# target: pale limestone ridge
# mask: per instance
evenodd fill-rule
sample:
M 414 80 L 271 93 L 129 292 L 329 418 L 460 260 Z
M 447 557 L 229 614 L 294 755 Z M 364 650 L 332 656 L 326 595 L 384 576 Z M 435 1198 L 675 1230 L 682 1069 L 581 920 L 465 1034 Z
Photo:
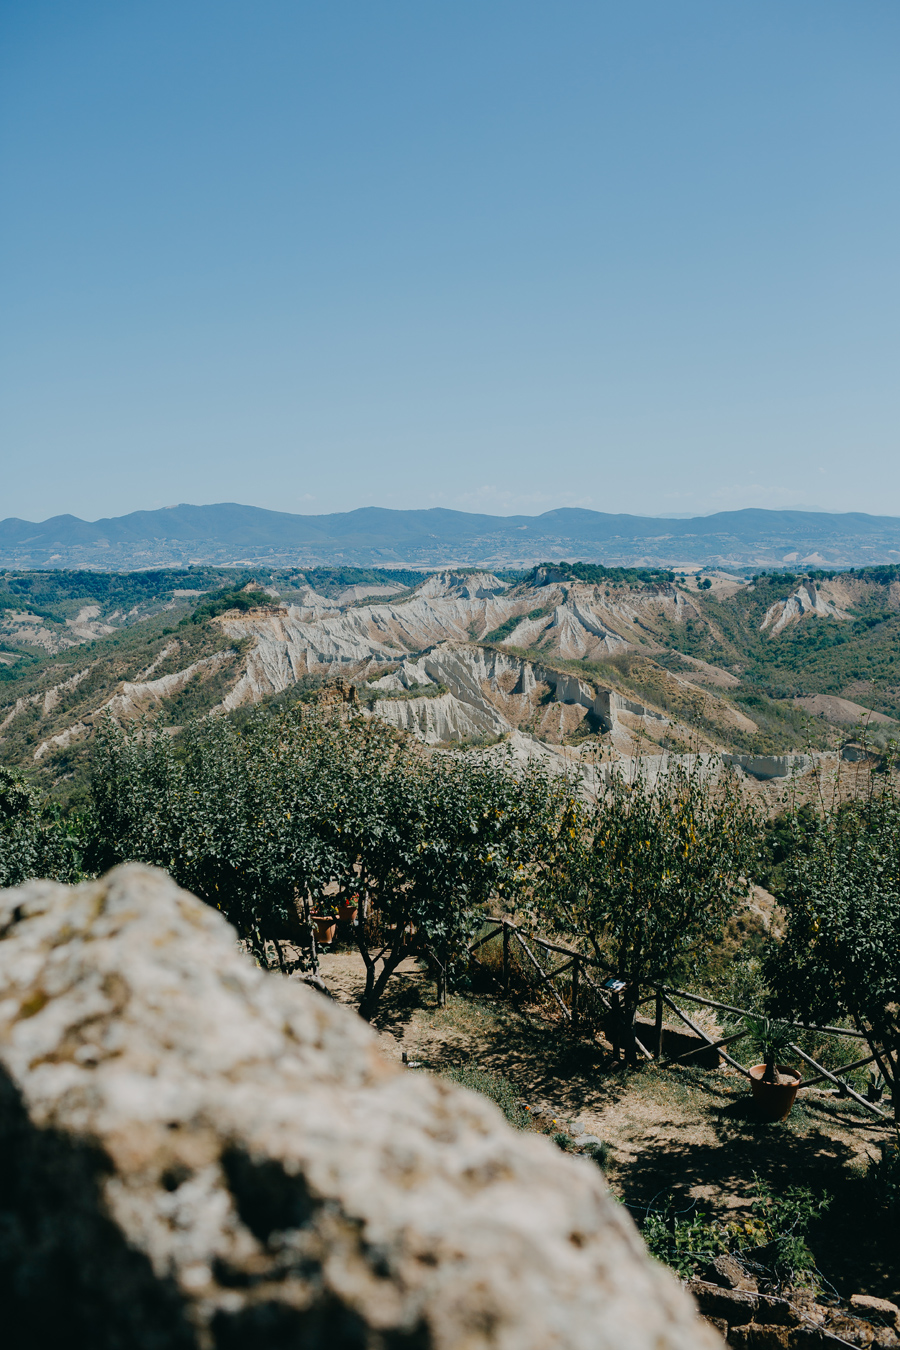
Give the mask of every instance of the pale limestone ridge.
M 723 754 L 722 758 L 725 763 L 737 768 L 759 780 L 797 776 L 805 774 L 817 763 L 833 761 L 834 755 L 796 753 L 755 756 L 744 754 Z
M 601 730 L 612 733 L 614 746 L 627 750 L 632 742 L 627 717 L 662 726 L 668 725 L 667 717 L 611 690 L 598 690 L 586 681 L 496 649 L 445 643 L 403 662 L 394 670 L 370 684 L 375 690 L 409 689 L 430 683 L 446 685 L 450 692 L 437 698 L 382 699 L 375 705 L 374 714 L 398 727 L 414 732 L 428 744 L 450 741 L 458 736 L 503 735 L 518 729 L 539 711 L 544 694 L 549 692 L 562 713 L 571 710 L 565 729 L 574 729 L 587 716 L 592 716 Z
M 300 674 L 367 662 L 387 662 L 449 642 L 460 644 L 483 639 L 512 620 L 519 620 L 499 645 L 530 646 L 540 640 L 564 658 L 603 657 L 625 649 L 639 639 L 642 615 L 665 616 L 676 621 L 695 608 L 674 586 L 643 593 L 612 592 L 608 597 L 599 587 L 574 583 L 563 585 L 552 584 L 515 591 L 490 573 L 465 574 L 450 571 L 434 574 L 407 599 L 346 607 L 308 591 L 285 609 L 262 608 L 242 613 L 231 611 L 214 620 L 232 639 L 253 641 L 256 659 L 248 663 L 248 679 L 232 692 L 226 706 L 234 707 L 268 693 L 280 692 Z M 538 609 L 540 617 L 527 618 Z
M 776 636 L 787 624 L 810 614 L 842 620 L 851 618 L 848 614 L 824 598 L 813 581 L 804 581 L 797 590 L 784 601 L 778 601 L 769 608 L 760 624 L 760 631 L 771 627 L 771 635 Z
M 547 1138 L 515 1132 L 491 1103 L 444 1081 L 400 1069 L 381 1057 L 375 1033 L 348 1010 L 299 985 L 258 970 L 239 951 L 223 917 L 151 869 L 129 865 L 76 889 L 40 881 L 0 894 L 0 1139 L 8 1180 L 0 1199 L 4 1325 L 17 1350 L 42 1326 L 46 1340 L 98 1349 L 152 1350 L 290 1345 L 371 1350 L 711 1350 L 719 1343 L 672 1276 L 648 1258 L 627 1213 L 613 1203 L 593 1162 L 563 1156 Z M 57 1275 L 69 1272 L 63 1298 Z
M 527 585 L 510 586 L 491 573 L 448 569 L 431 576 L 416 589 L 370 603 L 329 599 L 307 587 L 287 601 L 227 612 L 210 621 L 242 650 L 229 649 L 163 677 L 152 677 L 178 646 L 176 638 L 139 676 L 76 717 L 68 727 L 52 721 L 33 755 L 36 761 L 88 734 L 104 712 L 123 722 L 161 708 L 165 699 L 232 660 L 237 668 L 218 710 L 227 712 L 284 692 L 308 675 L 367 678 L 377 693 L 403 692 L 418 684 L 445 685 L 439 697 L 380 698 L 372 713 L 434 746 L 520 735 L 554 745 L 594 736 L 593 752 L 621 760 L 692 745 L 693 726 L 677 721 L 682 693 L 691 690 L 692 708 L 699 698 L 706 727 L 721 728 L 720 749 L 729 746 L 729 732 L 754 733 L 758 727 L 744 712 L 703 684 L 730 688 L 739 682 L 731 673 L 687 657 L 688 674 L 664 671 L 672 716 L 599 684 L 595 679 L 553 670 L 553 659 L 602 661 L 618 653 L 653 651 L 655 625 L 679 623 L 698 614 L 693 601 L 673 584 L 637 588 L 576 582 L 553 568 L 545 568 Z M 844 614 L 838 607 L 849 582 L 825 600 L 812 583 L 768 612 L 774 630 L 793 604 L 798 613 Z M 60 696 L 52 690 L 5 710 L 0 732 L 41 697 L 51 714 Z M 744 769 L 754 775 L 751 757 L 745 757 Z M 766 778 L 772 766 L 759 764 Z
M 43 740 L 35 751 L 33 758 L 37 762 L 53 749 L 62 748 L 90 733 L 93 722 L 107 713 L 115 720 L 128 720 L 153 712 L 164 698 L 178 692 L 193 679 L 213 672 L 234 656 L 234 652 L 227 650 L 201 659 L 182 669 L 156 679 L 122 683 L 117 693 L 103 703 L 91 717 L 90 722 L 77 722 L 56 735 Z M 159 665 L 167 654 L 165 649 L 147 671 Z
M 512 623 L 508 636 L 495 646 L 537 645 L 563 656 L 605 657 L 643 641 L 644 620 L 662 617 L 678 620 L 694 608 L 675 588 L 666 586 L 638 592 L 566 581 L 512 588 L 489 572 L 462 572 L 449 569 L 431 576 L 412 594 L 371 604 L 348 603 L 322 596 L 307 586 L 288 602 L 226 612 L 211 621 L 235 641 L 248 644 L 239 673 L 219 708 L 225 712 L 282 692 L 308 674 L 365 673 L 449 644 L 463 649 Z M 517 726 L 534 712 L 533 699 L 516 699 L 496 687 L 482 700 L 464 679 L 441 709 L 423 705 L 382 710 L 382 714 L 431 742 L 498 734 Z M 179 645 L 170 642 L 141 674 L 64 728 L 56 726 L 37 746 L 36 760 L 89 733 L 97 717 L 106 712 L 123 721 L 157 710 L 163 700 L 235 655 L 226 652 L 155 680 L 151 676 Z M 536 734 L 558 739 L 575 731 L 584 715 L 577 700 L 567 700 L 563 706 L 547 708 L 533 728 Z M 71 681 L 4 710 L 0 732 L 43 697 L 47 716 Z M 527 681 L 530 667 L 519 661 L 518 667 Z M 627 736 L 617 748 L 628 753 Z

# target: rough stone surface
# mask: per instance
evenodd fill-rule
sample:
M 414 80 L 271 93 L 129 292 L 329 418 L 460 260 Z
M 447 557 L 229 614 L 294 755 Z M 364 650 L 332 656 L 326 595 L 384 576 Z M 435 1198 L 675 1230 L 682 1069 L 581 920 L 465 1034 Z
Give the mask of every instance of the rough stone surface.
M 705 1315 L 725 1319 L 732 1326 L 748 1323 L 753 1320 L 759 1305 L 759 1296 L 753 1293 L 725 1288 L 707 1281 L 691 1280 L 688 1287 L 696 1299 L 700 1309 Z
M 768 755 L 756 756 L 741 754 L 722 754 L 722 761 L 739 768 L 749 775 L 760 780 L 765 780 L 804 774 L 812 768 L 815 761 L 811 755 L 800 753 L 791 753 L 780 755 Z
M 741 1350 L 790 1350 L 791 1343 L 790 1334 L 787 1328 L 779 1325 L 752 1324 L 732 1327 L 727 1335 L 727 1344 Z
M 390 1065 L 377 1050 L 377 1036 L 354 1015 L 308 989 L 252 967 L 222 917 L 150 869 L 130 866 L 76 889 L 40 881 L 0 895 L 0 1299 L 6 1346 L 76 1350 L 282 1350 L 482 1350 L 709 1350 L 721 1343 L 671 1276 L 648 1259 L 628 1216 L 610 1200 L 595 1164 L 562 1155 L 548 1139 L 514 1132 L 490 1103 L 453 1085 Z
M 745 1271 L 739 1261 L 727 1253 L 723 1253 L 715 1258 L 710 1264 L 707 1274 L 707 1278 L 710 1283 L 717 1284 L 729 1289 L 756 1293 L 758 1288 L 757 1281 Z
M 892 1322 L 900 1319 L 900 1307 L 891 1301 L 871 1295 L 853 1294 L 849 1301 L 852 1308 L 867 1316 L 874 1314 L 878 1315 Z

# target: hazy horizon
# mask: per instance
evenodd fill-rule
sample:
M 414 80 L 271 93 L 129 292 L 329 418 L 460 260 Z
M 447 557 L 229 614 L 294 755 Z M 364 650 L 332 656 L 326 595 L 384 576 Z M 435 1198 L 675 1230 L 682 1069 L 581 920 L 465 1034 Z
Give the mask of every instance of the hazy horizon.
M 733 508 L 722 508 L 718 511 L 690 513 L 655 513 L 636 509 L 605 513 L 595 507 L 578 508 L 605 514 L 627 515 L 637 518 L 679 521 L 704 518 L 733 510 L 757 510 L 837 515 L 858 514 L 893 517 L 893 512 L 862 512 L 849 505 L 833 512 L 821 507 L 794 503 L 776 508 L 751 505 Z M 40 520 L 31 521 L 24 517 L 2 517 L 0 520 L 18 519 L 39 524 L 51 519 L 69 516 L 92 524 L 105 519 L 113 519 L 150 510 L 176 510 L 182 507 L 199 508 L 210 508 L 218 506 L 236 506 L 284 512 L 284 508 L 261 506 L 257 503 L 220 502 L 180 502 L 152 508 L 136 507 L 132 511 L 120 512 L 113 516 L 78 517 L 73 512 L 60 512 Z M 427 506 L 413 507 L 389 507 L 377 502 L 349 508 L 344 512 L 326 512 L 302 511 L 285 513 L 307 516 L 343 514 L 370 509 L 413 512 L 437 509 L 461 511 L 461 508 Z M 569 507 L 561 505 L 546 507 L 539 511 L 497 511 L 463 512 L 463 514 L 484 515 L 506 518 L 517 516 L 536 517 Z M 900 519 L 900 512 L 895 518 Z

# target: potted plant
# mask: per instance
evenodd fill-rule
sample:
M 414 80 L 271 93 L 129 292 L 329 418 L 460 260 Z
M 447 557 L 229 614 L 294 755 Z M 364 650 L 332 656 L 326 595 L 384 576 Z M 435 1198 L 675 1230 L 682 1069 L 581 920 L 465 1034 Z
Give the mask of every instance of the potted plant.
M 310 916 L 316 928 L 316 938 L 319 943 L 324 944 L 332 943 L 336 931 L 337 921 L 335 915 L 322 915 L 314 914 Z
M 793 1106 L 801 1080 L 800 1073 L 777 1062 L 790 1045 L 790 1028 L 765 1016 L 747 1016 L 744 1022 L 751 1045 L 764 1061 L 750 1068 L 751 1091 L 761 1118 L 768 1121 L 784 1120 Z
M 874 1103 L 880 1102 L 882 1098 L 885 1084 L 885 1080 L 880 1072 L 873 1070 L 869 1070 L 867 1077 L 868 1079 L 867 1084 L 866 1097 L 867 1101 Z
M 340 899 L 338 909 L 338 917 L 343 922 L 353 922 L 356 918 L 358 910 L 358 896 L 354 893 L 347 897 Z

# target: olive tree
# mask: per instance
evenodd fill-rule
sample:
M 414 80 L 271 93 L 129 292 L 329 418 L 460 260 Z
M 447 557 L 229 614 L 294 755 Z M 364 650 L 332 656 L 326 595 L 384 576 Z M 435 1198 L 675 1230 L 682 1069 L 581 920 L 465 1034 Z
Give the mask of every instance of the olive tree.
M 292 754 L 288 773 L 278 728 L 258 721 L 241 731 L 225 718 L 213 717 L 191 724 L 176 738 L 148 722 L 122 729 L 109 719 L 99 730 L 92 780 L 96 865 L 100 867 L 124 860 L 147 862 L 167 869 L 176 881 L 221 911 L 262 958 L 266 938 L 283 935 L 296 920 L 295 896 L 321 891 L 335 869 L 326 843 L 311 827 L 309 816 L 297 807 L 298 800 L 322 792 L 328 768 L 334 766 L 336 754 L 307 734 L 305 757 Z
M 99 733 L 92 786 L 99 866 L 127 858 L 162 865 L 180 883 L 222 911 L 263 958 L 266 937 L 280 937 L 296 919 L 296 899 L 327 912 L 338 900 L 361 898 L 354 934 L 367 972 L 360 1013 L 371 1018 L 393 971 L 411 953 L 423 954 L 435 969 L 442 992 L 492 896 L 510 894 L 527 883 L 567 793 L 561 782 L 534 769 L 517 772 L 486 757 L 432 755 L 377 719 L 337 716 L 299 705 L 275 717 L 261 712 L 240 729 L 224 717 L 205 718 L 174 738 L 147 723 L 125 730 L 108 721 Z
M 593 809 L 573 810 L 567 829 L 560 832 L 556 857 L 546 874 L 541 892 L 544 909 L 559 930 L 592 952 L 602 967 L 622 983 L 623 1032 L 628 1060 L 635 1061 L 634 1024 L 638 1006 L 649 987 L 672 981 L 695 964 L 705 945 L 721 936 L 725 922 L 744 893 L 757 833 L 755 814 L 742 799 L 737 780 L 728 772 L 712 780 L 697 757 L 688 763 L 674 762 L 652 779 L 643 765 L 631 782 L 620 772 L 615 773 Z
M 37 792 L 26 784 L 18 773 L 6 768 L 0 768 L 0 887 L 15 886 L 30 878 L 46 878 L 67 882 L 76 881 L 80 874 L 81 841 L 76 824 L 68 824 L 61 819 L 58 809 L 44 803 Z
M 826 1023 L 847 1016 L 864 1036 L 892 1093 L 895 1117 L 900 1120 L 900 1087 L 897 1076 L 900 1065 L 900 804 L 889 786 L 882 791 L 825 813 L 815 820 L 795 820 L 796 845 L 783 865 L 782 903 L 786 921 L 783 939 L 769 951 L 766 970 L 774 993 L 773 1011 L 811 1023 Z
M 510 905 L 527 890 L 534 876 L 535 865 L 553 837 L 555 821 L 567 800 L 565 782 L 535 767 L 514 771 L 512 764 L 472 755 L 426 757 L 416 749 L 398 753 L 379 786 L 380 794 L 367 813 L 351 809 L 339 818 L 343 837 L 351 851 L 354 866 L 346 874 L 370 904 L 362 907 L 355 935 L 368 974 L 360 1012 L 370 1018 L 391 974 L 405 957 L 415 952 L 425 955 L 436 971 L 440 1003 L 445 999 L 448 979 L 468 965 L 467 947 L 495 897 Z M 376 922 L 379 940 L 372 941 Z

